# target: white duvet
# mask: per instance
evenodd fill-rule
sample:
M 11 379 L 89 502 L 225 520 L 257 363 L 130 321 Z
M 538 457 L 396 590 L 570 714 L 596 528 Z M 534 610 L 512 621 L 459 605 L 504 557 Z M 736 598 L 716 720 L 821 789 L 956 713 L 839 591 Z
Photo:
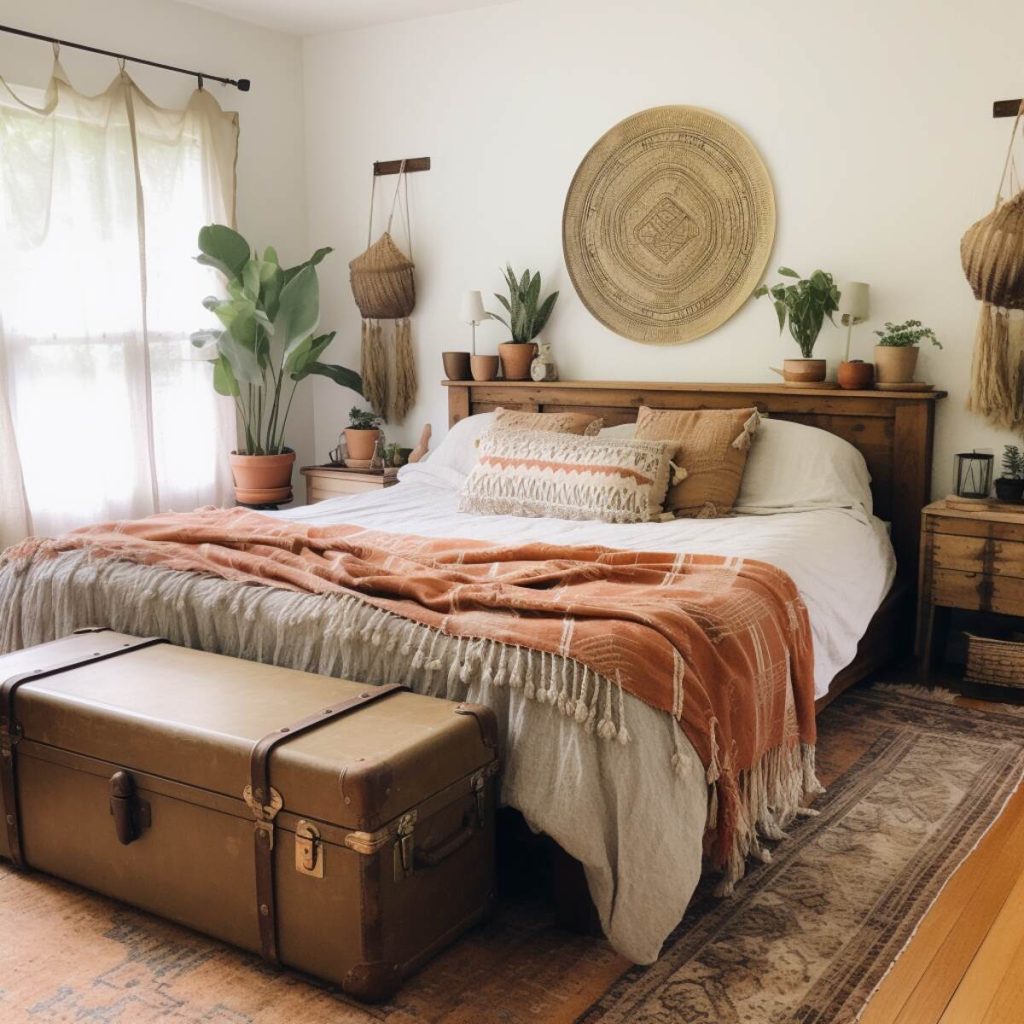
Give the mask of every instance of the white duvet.
M 545 832 L 582 863 L 606 935 L 618 951 L 639 964 L 652 962 L 685 910 L 700 876 L 703 832 L 707 813 L 707 786 L 699 759 L 684 737 L 682 769 L 678 774 L 669 766 L 680 734 L 670 717 L 627 695 L 626 720 L 633 741 L 625 745 L 598 741 L 548 706 L 524 699 L 520 690 L 474 682 L 467 697 L 497 709 L 502 736 L 502 800 L 521 811 L 534 829 Z M 853 659 L 858 643 L 893 580 L 895 561 L 885 525 L 858 507 L 816 507 L 795 511 L 708 520 L 676 520 L 662 523 L 620 524 L 462 514 L 456 511 L 458 492 L 464 473 L 428 462 L 404 468 L 398 486 L 275 514 L 291 520 L 317 524 L 350 523 L 387 531 L 510 542 L 539 540 L 567 544 L 595 544 L 639 550 L 719 554 L 760 559 L 780 567 L 793 578 L 808 607 L 814 639 L 816 695 L 824 694 L 835 674 Z

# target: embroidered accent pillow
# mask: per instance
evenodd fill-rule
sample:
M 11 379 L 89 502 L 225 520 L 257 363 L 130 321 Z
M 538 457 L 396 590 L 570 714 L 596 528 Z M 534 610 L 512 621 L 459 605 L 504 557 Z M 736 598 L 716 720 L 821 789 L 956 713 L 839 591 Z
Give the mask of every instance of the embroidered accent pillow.
M 713 518 L 730 514 L 739 493 L 752 436 L 760 424 L 760 416 L 755 408 L 720 410 L 659 410 L 641 407 L 636 424 L 636 440 L 673 441 L 679 446 L 675 462 L 683 469 L 679 474 L 681 481 L 670 486 L 664 506 L 678 517 Z
M 483 435 L 478 444 L 480 459 L 464 483 L 460 495 L 459 510 L 464 512 L 628 523 L 649 521 L 661 515 L 676 442 L 622 440 L 575 436 L 544 431 L 495 430 Z
M 557 412 L 549 413 L 516 411 L 500 407 L 495 410 L 494 429 L 505 429 L 560 432 L 577 435 L 594 436 L 600 431 L 604 420 L 587 413 Z

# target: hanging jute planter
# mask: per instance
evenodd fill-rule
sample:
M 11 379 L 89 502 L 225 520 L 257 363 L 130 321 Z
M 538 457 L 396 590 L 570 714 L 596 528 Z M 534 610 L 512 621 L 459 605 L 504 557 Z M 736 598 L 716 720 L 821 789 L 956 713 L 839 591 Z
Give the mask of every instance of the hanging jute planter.
M 415 400 L 417 384 L 409 318 L 415 305 L 414 262 L 405 255 L 392 238 L 390 231 L 402 183 L 406 182 L 404 201 L 407 243 L 411 254 L 411 236 L 406 175 L 403 161 L 385 233 L 371 245 L 376 176 L 371 190 L 370 219 L 366 250 L 350 262 L 350 279 L 354 298 L 363 318 L 361 365 L 364 394 L 376 413 L 393 422 L 401 422 Z M 381 321 L 394 321 L 394 359 L 390 357 Z
M 1006 200 L 1001 197 L 1009 173 L 1012 188 L 1015 179 L 1012 152 L 1024 107 L 1023 103 L 1015 121 L 994 210 L 967 230 L 960 243 L 963 269 L 977 299 L 982 303 L 976 334 L 968 408 L 986 417 L 996 426 L 1017 430 L 1024 428 L 1024 352 L 1011 339 L 1010 310 L 1024 310 L 1024 189 Z

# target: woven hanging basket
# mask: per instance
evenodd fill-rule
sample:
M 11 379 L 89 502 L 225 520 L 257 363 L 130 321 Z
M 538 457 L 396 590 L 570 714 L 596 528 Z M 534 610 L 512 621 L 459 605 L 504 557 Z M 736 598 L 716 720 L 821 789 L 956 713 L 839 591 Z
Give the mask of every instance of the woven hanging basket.
M 1018 430 L 1024 428 L 1024 349 L 1011 337 L 1010 310 L 1024 310 L 1024 189 L 1003 201 L 1003 184 L 1014 179 L 1013 148 L 1024 110 L 1022 103 L 1015 122 L 993 211 L 970 227 L 961 239 L 961 257 L 963 269 L 975 296 L 981 303 L 976 334 L 967 407 L 1000 428 Z
M 385 232 L 374 244 L 350 262 L 350 279 L 354 298 L 362 316 L 368 319 L 399 319 L 407 317 L 412 313 L 415 303 L 414 263 L 397 247 L 389 232 Z
M 963 269 L 976 298 L 985 303 L 1005 309 L 1024 309 L 1024 190 L 969 227 L 962 239 L 960 248 Z

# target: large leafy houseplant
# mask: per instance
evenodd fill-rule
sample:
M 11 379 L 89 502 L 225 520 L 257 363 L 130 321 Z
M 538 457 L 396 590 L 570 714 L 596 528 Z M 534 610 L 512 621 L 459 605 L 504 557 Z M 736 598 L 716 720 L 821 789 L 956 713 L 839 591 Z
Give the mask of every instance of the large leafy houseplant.
M 510 331 L 511 341 L 498 345 L 505 379 L 526 379 L 529 375 L 530 364 L 536 353 L 536 345 L 532 344 L 547 323 L 558 297 L 558 290 L 541 300 L 541 274 L 525 270 L 519 278 L 509 263 L 504 273 L 508 289 L 508 296 L 495 293 L 495 297 L 505 309 L 504 313 L 487 312 L 489 317 L 504 324 Z
M 219 319 L 220 327 L 192 334 L 193 345 L 213 350 L 214 386 L 219 394 L 233 398 L 244 438 L 245 456 L 274 456 L 284 454 L 287 422 L 298 383 L 312 375 L 321 375 L 362 394 L 360 375 L 340 365 L 323 363 L 318 360 L 334 338 L 336 332 L 317 334 L 320 313 L 317 266 L 333 249 L 321 247 L 306 262 L 290 268 L 282 268 L 275 249 L 268 246 L 260 256 L 239 233 L 224 225 L 212 224 L 199 230 L 197 262 L 221 271 L 226 281 L 227 297 L 209 296 L 202 303 Z
M 820 270 L 815 270 L 809 278 L 803 278 L 790 267 L 778 267 L 779 276 L 792 279 L 793 283 L 779 283 L 771 286 L 762 285 L 753 292 L 755 299 L 769 295 L 773 302 L 781 332 L 788 322 L 790 332 L 805 359 L 812 358 L 814 347 L 826 317 L 833 323 L 832 316 L 838 309 L 840 293 L 831 274 Z

